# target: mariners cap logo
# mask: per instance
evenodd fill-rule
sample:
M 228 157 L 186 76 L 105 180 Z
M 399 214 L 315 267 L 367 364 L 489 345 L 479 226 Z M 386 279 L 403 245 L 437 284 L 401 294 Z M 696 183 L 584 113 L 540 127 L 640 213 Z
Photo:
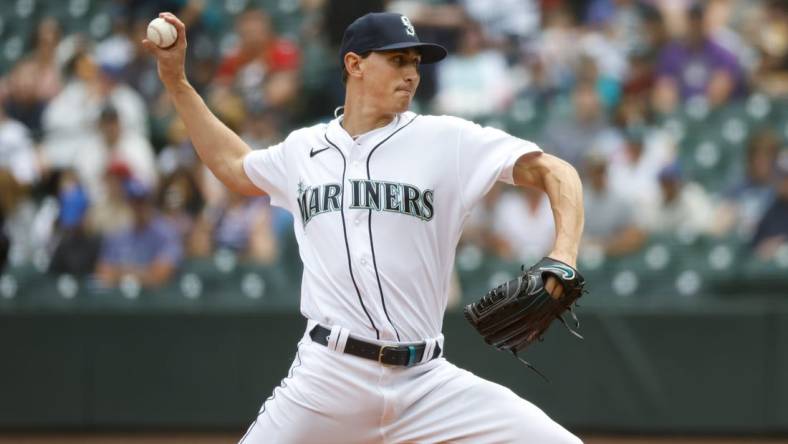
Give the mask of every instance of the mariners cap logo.
M 415 30 L 414 26 L 410 22 L 409 18 L 403 15 L 402 17 L 401 15 L 401 20 L 403 24 L 405 27 L 406 34 L 410 36 L 415 36 Z

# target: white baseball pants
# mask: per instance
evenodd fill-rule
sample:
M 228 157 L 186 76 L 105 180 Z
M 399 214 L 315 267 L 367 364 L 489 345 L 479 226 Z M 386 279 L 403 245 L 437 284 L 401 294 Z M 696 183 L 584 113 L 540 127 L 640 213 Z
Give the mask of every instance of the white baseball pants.
M 288 443 L 320 444 L 413 443 L 475 443 L 582 444 L 581 440 L 549 418 L 543 411 L 502 386 L 483 379 L 450 363 L 442 357 L 410 368 L 386 366 L 370 360 L 339 352 L 313 342 L 306 333 L 299 344 L 296 356 L 287 376 L 264 403 L 257 417 L 238 444 Z

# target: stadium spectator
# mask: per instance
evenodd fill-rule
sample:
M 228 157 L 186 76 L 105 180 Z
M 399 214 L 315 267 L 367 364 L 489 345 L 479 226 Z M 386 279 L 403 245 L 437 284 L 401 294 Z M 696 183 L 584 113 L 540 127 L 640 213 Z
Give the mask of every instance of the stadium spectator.
M 119 2 L 115 2 L 108 10 L 111 24 L 111 30 L 110 34 L 95 45 L 95 56 L 97 60 L 100 60 L 100 64 L 111 66 L 118 69 L 121 77 L 123 76 L 123 72 L 134 56 L 134 38 L 131 32 L 131 25 L 125 5 Z
M 152 202 L 150 190 L 140 183 L 132 179 L 124 183 L 125 192 L 133 213 L 133 225 L 125 230 L 107 236 L 103 242 L 96 271 L 97 278 L 103 286 L 114 287 L 127 278 L 135 280 L 144 287 L 156 287 L 165 284 L 175 273 L 183 257 L 183 249 L 176 228 L 164 218 L 159 215 Z
M 784 0 L 770 0 L 765 2 L 766 6 L 752 20 L 751 34 L 753 34 L 752 40 L 756 48 L 758 56 L 752 79 L 756 88 L 770 95 L 777 97 L 785 97 L 788 93 L 788 12 Z
M 0 211 L 4 216 L 4 224 L 2 228 L 10 241 L 9 258 L 13 264 L 25 263 L 31 261 L 36 254 L 45 250 L 49 243 L 54 222 L 57 217 L 57 202 L 52 196 L 45 196 L 39 203 L 31 194 L 31 188 L 19 183 L 11 172 L 0 168 Z
M 71 167 L 75 158 L 86 138 L 95 137 L 93 125 L 98 116 L 102 100 L 99 96 L 98 75 L 98 69 L 94 60 L 85 48 L 79 48 L 65 66 L 65 83 L 61 92 L 50 101 L 43 114 L 42 121 L 44 135 L 42 148 L 48 165 L 57 169 Z
M 575 75 L 576 77 L 576 82 L 594 84 L 601 102 L 606 110 L 612 109 L 618 104 L 621 94 L 621 87 L 619 79 L 609 74 L 600 73 L 595 59 L 588 55 L 582 55 L 579 59 Z
M 509 81 L 508 69 L 506 60 L 500 52 L 486 49 L 482 30 L 478 23 L 469 22 L 464 26 L 458 53 L 449 55 L 437 68 L 438 89 L 433 105 L 437 112 L 472 118 L 487 116 L 503 110 L 512 100 L 513 88 Z
M 8 171 L 20 185 L 31 186 L 39 179 L 39 170 L 38 161 L 30 131 L 20 122 L 8 117 L 4 111 L 3 106 L 0 106 L 0 170 Z
M 108 54 L 99 54 L 95 57 L 99 67 L 98 85 L 100 95 L 105 98 L 105 102 L 100 104 L 99 111 L 107 103 L 116 109 L 124 132 L 130 132 L 145 136 L 149 136 L 148 121 L 148 109 L 142 96 L 125 81 L 125 71 L 129 60 L 115 58 Z
M 298 95 L 298 80 L 297 71 L 300 66 L 300 48 L 293 43 L 276 35 L 271 19 L 266 13 L 258 9 L 250 9 L 240 14 L 236 21 L 235 31 L 238 37 L 238 44 L 219 64 L 215 80 L 217 84 L 226 87 L 233 86 L 239 90 L 247 103 L 255 103 L 266 98 L 260 96 L 261 88 L 268 77 L 276 76 L 279 87 L 286 88 L 289 95 Z M 285 102 L 293 97 L 289 96 Z M 280 97 L 279 102 L 283 101 Z
M 131 177 L 131 171 L 125 163 L 117 161 L 110 164 L 103 176 L 102 189 L 103 189 L 102 198 L 93 201 L 88 214 L 88 226 L 90 231 L 105 237 L 110 234 L 129 229 L 133 221 L 132 211 L 126 196 L 124 185 Z
M 718 207 L 713 220 L 712 233 L 721 236 L 732 233 L 743 239 L 750 239 L 753 235 L 758 224 L 774 197 L 774 191 L 773 182 L 775 178 L 775 165 L 780 147 L 780 140 L 776 134 L 768 129 L 755 133 L 749 140 L 747 147 L 745 176 L 726 191 L 722 201 Z
M 141 97 L 130 87 L 120 81 L 122 67 L 109 64 L 98 65 L 95 59 L 86 48 L 78 48 L 66 67 L 68 80 L 64 88 L 48 105 L 43 115 L 44 134 L 43 149 L 47 160 L 54 169 L 72 167 L 75 159 L 79 158 L 87 140 L 98 138 L 97 123 L 103 108 L 109 103 L 115 108 L 123 130 L 147 137 L 148 133 L 147 124 L 148 115 L 146 106 Z
M 300 111 L 298 108 L 300 105 L 301 84 L 299 71 L 294 70 L 280 70 L 270 72 L 266 77 L 262 85 L 262 101 L 247 103 L 247 107 L 256 103 L 260 103 L 266 106 L 276 110 L 277 114 L 283 117 L 283 123 L 290 125 L 292 120 L 297 119 Z
M 606 86 L 607 90 L 600 91 L 603 98 L 607 99 L 610 94 L 619 91 L 619 84 L 626 74 L 627 68 L 627 61 L 626 46 L 614 40 L 611 31 L 602 26 L 595 26 L 584 29 L 575 45 L 577 53 L 575 57 L 582 65 L 588 65 L 587 60 L 592 61 L 596 76 L 603 81 L 597 86 Z M 616 86 L 612 91 L 611 86 Z
M 21 261 L 32 259 L 33 255 L 47 246 L 51 232 L 51 227 L 57 212 L 57 205 L 54 198 L 46 195 L 40 199 L 33 198 L 32 191 L 41 181 L 40 166 L 33 141 L 27 128 L 19 122 L 5 116 L 3 108 L 0 105 L 0 211 L 3 215 L 4 222 L 0 229 L 8 237 L 11 258 Z
M 33 35 L 31 53 L 22 59 L 13 69 L 5 82 L 0 82 L 0 98 L 9 116 L 21 122 L 30 129 L 33 136 L 36 140 L 40 140 L 42 133 L 42 115 L 47 103 L 61 90 L 61 79 L 60 70 L 56 56 L 56 50 L 60 41 L 61 31 L 59 23 L 53 17 L 46 17 L 39 22 Z
M 622 82 L 621 89 L 624 102 L 628 99 L 643 102 L 643 107 L 650 106 L 649 102 L 651 93 L 655 80 L 654 67 L 654 63 L 647 52 L 645 48 L 638 48 L 630 54 L 628 61 L 629 63 L 627 73 Z M 669 109 L 675 105 L 671 103 L 664 108 Z
M 516 62 L 511 68 L 512 77 L 517 99 L 525 99 L 533 104 L 537 107 L 546 111 L 553 100 L 560 92 L 550 77 L 545 63 L 540 54 L 524 51 Z
M 647 237 L 645 232 L 638 226 L 636 214 L 640 209 L 633 205 L 609 186 L 608 171 L 608 160 L 604 153 L 597 151 L 593 151 L 586 156 L 585 163 L 585 179 L 584 194 L 585 224 L 583 242 L 584 247 L 598 248 L 607 256 L 619 256 L 628 254 L 640 249 Z
M 123 163 L 129 168 L 132 177 L 149 188 L 155 187 L 158 179 L 153 149 L 148 139 L 136 132 L 123 128 L 117 111 L 112 105 L 107 105 L 102 109 L 98 121 L 100 138 L 84 141 L 77 157 L 74 162 L 74 166 L 79 175 L 81 181 L 86 187 L 91 200 L 102 200 L 104 191 L 102 181 L 105 172 L 111 163 Z
M 625 92 L 622 96 L 621 100 L 618 105 L 611 114 L 611 120 L 617 128 L 618 132 L 625 131 L 630 128 L 638 128 L 647 127 L 654 124 L 654 116 L 646 95 L 640 94 L 636 92 Z
M 100 237 L 87 231 L 86 216 L 89 205 L 87 195 L 75 174 L 71 171 L 65 171 L 60 175 L 58 196 L 59 206 L 59 213 L 55 238 L 55 247 L 49 266 L 50 273 L 66 273 L 81 276 L 90 274 L 94 270 L 100 247 Z
M 166 176 L 171 174 L 179 169 L 196 170 L 200 167 L 197 156 L 186 133 L 184 124 L 179 118 L 175 118 L 169 124 L 167 130 L 167 143 L 161 150 L 158 155 L 156 160 L 159 173 Z
M 504 46 L 509 42 L 518 43 L 534 37 L 539 29 L 541 17 L 539 2 L 535 0 L 460 0 L 460 4 L 469 16 L 481 25 L 484 33 L 499 47 Z
M 553 215 L 546 194 L 538 190 L 527 188 L 512 190 L 505 190 L 495 204 L 492 216 L 492 233 L 500 239 L 498 245 L 502 247 L 498 252 L 499 256 L 524 263 L 534 263 L 550 252 L 555 239 L 555 229 Z
M 546 151 L 556 155 L 574 165 L 580 166 L 588 150 L 597 147 L 605 146 L 609 144 L 606 139 L 613 137 L 613 131 L 606 118 L 595 83 L 586 82 L 577 84 L 572 94 L 572 107 L 568 110 L 559 110 L 555 115 L 551 116 L 543 135 L 544 139 L 542 146 Z
M 649 34 L 642 32 L 645 26 L 647 14 L 643 11 L 647 6 L 635 0 L 591 0 L 585 15 L 585 22 L 590 26 L 597 29 L 603 34 L 609 37 L 612 43 L 625 54 L 630 54 L 635 48 L 645 46 L 648 41 Z
M 659 7 L 659 3 L 655 2 L 640 2 L 640 12 L 643 19 L 643 29 L 640 31 L 643 38 L 643 52 L 651 58 L 657 58 L 659 51 L 669 43 L 671 34 L 670 33 L 665 19 Z
M 241 258 L 260 263 L 267 264 L 273 263 L 277 257 L 277 243 L 271 224 L 271 213 L 268 197 L 248 197 L 227 191 L 225 199 L 221 206 L 206 206 L 196 223 L 190 241 L 190 253 L 199 257 L 206 257 L 219 250 L 228 250 L 233 252 Z
M 657 205 L 660 191 L 657 178 L 660 170 L 672 160 L 673 150 L 671 139 L 663 132 L 656 129 L 643 126 L 633 126 L 624 130 L 622 134 L 623 141 L 612 151 L 608 172 L 610 188 L 616 193 L 626 199 L 638 208 L 652 207 Z
M 751 13 L 763 9 L 764 4 L 756 5 L 747 5 L 742 2 L 734 2 L 727 0 L 714 0 L 705 2 L 704 25 L 707 31 L 707 35 L 711 36 L 719 45 L 734 55 L 745 76 L 750 74 L 756 66 L 757 54 L 753 42 L 749 41 L 742 33 L 744 22 L 750 19 Z
M 752 240 L 752 245 L 757 256 L 762 259 L 771 259 L 782 248 L 788 248 L 788 151 L 784 150 L 777 163 L 778 178 L 774 185 L 775 197 L 766 211 L 759 223 Z
M 702 187 L 698 184 L 684 179 L 681 169 L 677 162 L 662 168 L 658 175 L 660 187 L 660 195 L 657 206 L 643 208 L 643 223 L 650 233 L 663 235 L 668 234 L 680 234 L 684 233 L 690 236 L 697 236 L 707 233 L 710 228 L 711 222 L 709 215 L 714 213 L 710 199 Z
M 170 173 L 163 177 L 157 200 L 157 207 L 161 210 L 162 216 L 168 220 L 177 230 L 184 244 L 187 242 L 196 220 L 203 206 L 203 200 L 192 171 L 184 167 L 179 167 Z
M 736 94 L 741 93 L 743 89 L 743 76 L 742 69 L 735 56 L 716 42 L 714 38 L 708 34 L 704 21 L 704 7 L 699 3 L 695 3 L 689 12 L 689 21 L 684 38 L 670 43 L 662 50 L 656 70 L 658 78 L 655 90 L 656 96 L 660 94 L 685 100 L 697 96 L 704 97 L 713 108 L 725 103 Z
M 281 119 L 276 111 L 270 108 L 257 107 L 252 109 L 247 113 L 243 131 L 240 135 L 248 145 L 254 149 L 263 149 L 280 142 L 284 139 L 281 131 L 282 127 Z
M 539 56 L 545 69 L 546 78 L 553 87 L 563 92 L 568 90 L 573 81 L 574 63 L 578 54 L 576 43 L 580 36 L 579 28 L 576 27 L 572 16 L 566 8 L 558 7 L 546 11 L 544 27 L 537 40 L 531 45 Z

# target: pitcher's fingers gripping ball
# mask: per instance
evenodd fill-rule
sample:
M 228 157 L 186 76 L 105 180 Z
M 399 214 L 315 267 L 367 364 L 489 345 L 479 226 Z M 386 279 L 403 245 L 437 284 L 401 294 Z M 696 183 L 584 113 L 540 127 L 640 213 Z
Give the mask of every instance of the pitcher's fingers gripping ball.
M 467 305 L 464 311 L 467 319 L 483 337 L 486 342 L 500 350 L 509 351 L 516 355 L 533 342 L 540 339 L 554 319 L 558 319 L 576 336 L 583 338 L 568 326 L 562 315 L 567 311 L 577 320 L 572 310 L 572 305 L 584 292 L 585 280 L 578 271 L 569 265 L 551 258 L 545 257 L 529 269 L 524 271 L 522 275 L 491 290 L 477 302 Z M 558 297 L 553 297 L 545 287 L 548 277 L 556 278 L 563 290 Z M 529 363 L 522 361 L 532 368 Z
M 156 58 L 159 76 L 165 86 L 170 87 L 174 87 L 178 85 L 188 84 L 185 72 L 185 58 L 187 43 L 187 39 L 185 25 L 175 16 L 168 12 L 162 12 L 157 19 L 155 19 L 150 23 L 159 23 L 163 22 L 163 25 L 152 25 L 156 28 L 175 29 L 174 34 L 172 30 L 161 33 L 163 35 L 175 35 L 175 41 L 166 48 L 159 47 L 156 42 L 148 38 L 152 32 L 158 39 L 158 35 L 149 29 L 148 36 L 141 42 L 148 52 Z
M 161 17 L 157 17 L 150 22 L 147 28 L 147 39 L 153 42 L 157 46 L 164 49 L 168 48 L 174 45 L 177 40 L 178 34 L 177 29 L 171 24 Z

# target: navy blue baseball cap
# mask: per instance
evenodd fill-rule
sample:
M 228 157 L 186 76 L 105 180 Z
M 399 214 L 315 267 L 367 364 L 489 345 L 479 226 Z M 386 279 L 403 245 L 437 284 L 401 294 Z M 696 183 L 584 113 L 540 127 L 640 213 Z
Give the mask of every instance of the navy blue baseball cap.
M 416 34 L 415 29 L 408 18 L 404 15 L 393 13 L 369 13 L 353 21 L 345 30 L 340 48 L 340 64 L 344 67 L 344 56 L 350 52 L 361 54 L 371 51 L 382 51 L 411 48 L 417 49 L 422 55 L 421 63 L 435 63 L 446 57 L 447 53 L 446 49 L 440 45 L 421 42 Z

